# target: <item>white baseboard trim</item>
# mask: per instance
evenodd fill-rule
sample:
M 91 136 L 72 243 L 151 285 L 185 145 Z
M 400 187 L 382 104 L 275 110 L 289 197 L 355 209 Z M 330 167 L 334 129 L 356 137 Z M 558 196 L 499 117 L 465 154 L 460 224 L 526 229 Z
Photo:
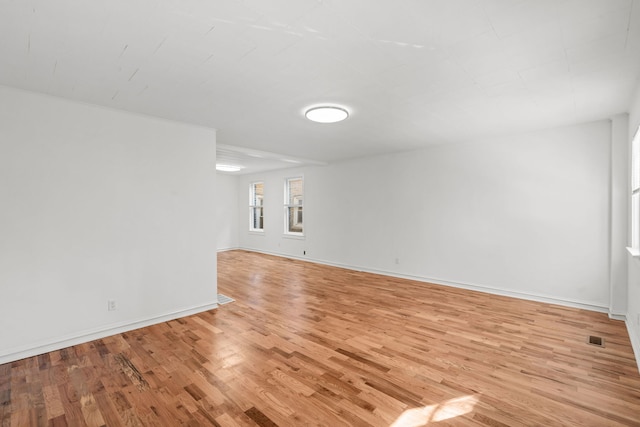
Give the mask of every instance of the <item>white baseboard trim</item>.
M 48 341 L 34 344 L 27 347 L 10 349 L 7 352 L 0 354 L 0 364 L 3 364 L 76 345 L 124 332 L 183 317 L 218 308 L 217 301 L 208 304 L 187 308 L 148 318 L 125 322 L 94 329 L 94 330 L 83 331 L 70 335 L 61 337 Z
M 633 321 L 632 323 L 629 319 L 625 322 L 630 339 L 632 347 L 636 360 L 638 370 L 640 373 L 640 331 L 637 331 L 633 325 Z
M 217 249 L 217 253 L 225 252 L 229 251 L 238 250 L 242 248 L 236 247 L 230 247 L 228 248 L 219 248 Z
M 448 281 L 436 278 L 409 275 L 381 270 L 349 265 L 328 261 L 306 257 L 301 257 L 248 248 L 240 247 L 239 250 L 243 250 L 281 257 L 331 266 L 352 270 L 411 280 L 476 291 L 497 295 L 564 306 L 569 307 L 604 313 L 609 313 L 608 307 L 595 304 L 583 301 L 569 300 L 543 295 L 513 291 L 481 285 Z
M 608 315 L 609 318 L 613 320 L 618 320 L 627 322 L 626 321 L 626 315 L 622 314 L 615 314 L 611 312 L 609 312 Z

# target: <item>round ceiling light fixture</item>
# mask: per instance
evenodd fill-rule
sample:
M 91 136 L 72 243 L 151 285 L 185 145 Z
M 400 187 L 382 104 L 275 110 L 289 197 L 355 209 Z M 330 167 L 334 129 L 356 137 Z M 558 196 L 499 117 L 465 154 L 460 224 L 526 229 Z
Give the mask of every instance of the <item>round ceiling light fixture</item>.
M 305 113 L 305 117 L 310 120 L 315 122 L 322 123 L 333 123 L 337 122 L 342 121 L 349 117 L 349 112 L 345 108 L 334 106 L 317 106 L 308 109 Z

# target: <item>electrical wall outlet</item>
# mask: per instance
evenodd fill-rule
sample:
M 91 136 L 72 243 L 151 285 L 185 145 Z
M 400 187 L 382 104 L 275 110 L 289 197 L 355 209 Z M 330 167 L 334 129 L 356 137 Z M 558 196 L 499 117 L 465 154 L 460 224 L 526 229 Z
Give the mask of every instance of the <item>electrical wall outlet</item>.
M 115 311 L 116 309 L 116 301 L 114 300 L 108 300 L 108 304 L 107 305 L 108 311 Z

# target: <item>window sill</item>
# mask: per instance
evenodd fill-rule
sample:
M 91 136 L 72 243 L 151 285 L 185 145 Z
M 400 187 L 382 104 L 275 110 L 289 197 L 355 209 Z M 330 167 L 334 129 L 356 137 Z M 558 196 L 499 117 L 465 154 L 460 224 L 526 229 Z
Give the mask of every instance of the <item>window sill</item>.
M 251 235 L 265 236 L 264 235 L 264 230 L 250 230 L 247 232 Z
M 287 233 L 283 235 L 283 238 L 285 238 L 297 240 L 305 240 L 305 238 L 304 234 L 291 234 Z
M 635 248 L 628 247 L 626 248 L 630 255 L 636 258 L 640 257 L 640 250 Z

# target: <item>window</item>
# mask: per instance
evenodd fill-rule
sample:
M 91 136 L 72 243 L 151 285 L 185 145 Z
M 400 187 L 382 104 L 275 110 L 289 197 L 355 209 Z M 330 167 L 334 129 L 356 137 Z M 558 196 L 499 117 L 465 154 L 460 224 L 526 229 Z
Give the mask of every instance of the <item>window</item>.
M 631 241 L 631 249 L 634 254 L 639 254 L 640 250 L 640 127 L 632 140 L 631 151 L 631 217 L 630 221 Z
M 304 190 L 302 177 L 295 178 L 290 178 L 285 180 L 285 234 L 303 235 L 303 194 Z
M 250 231 L 256 231 L 260 232 L 264 231 L 264 209 L 263 205 L 264 201 L 264 182 L 256 182 L 250 184 Z

